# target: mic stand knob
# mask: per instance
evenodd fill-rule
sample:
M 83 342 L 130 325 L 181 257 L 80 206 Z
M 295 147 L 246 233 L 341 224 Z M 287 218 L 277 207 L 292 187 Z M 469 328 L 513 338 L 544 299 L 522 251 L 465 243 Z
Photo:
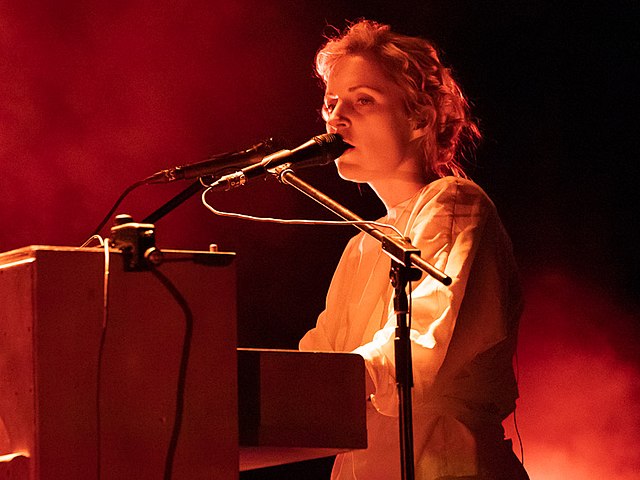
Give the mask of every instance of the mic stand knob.
M 111 237 L 108 239 L 110 246 L 120 250 L 123 254 L 124 266 L 124 270 L 129 272 L 136 271 L 147 271 L 161 263 L 163 259 L 162 252 L 155 246 L 155 225 L 148 223 L 139 223 L 133 222 L 132 217 L 128 215 L 123 214 L 116 216 L 115 226 L 111 228 Z

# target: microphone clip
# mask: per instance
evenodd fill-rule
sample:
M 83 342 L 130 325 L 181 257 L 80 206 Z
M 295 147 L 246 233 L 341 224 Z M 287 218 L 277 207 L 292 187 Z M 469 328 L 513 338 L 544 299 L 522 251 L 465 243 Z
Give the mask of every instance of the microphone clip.
M 131 215 L 122 214 L 115 216 L 115 225 L 111 229 L 111 235 L 108 240 L 111 247 L 118 249 L 123 253 L 124 269 L 127 272 L 135 272 L 148 271 L 161 263 L 163 259 L 162 253 L 156 246 L 155 225 L 151 224 L 133 222 Z

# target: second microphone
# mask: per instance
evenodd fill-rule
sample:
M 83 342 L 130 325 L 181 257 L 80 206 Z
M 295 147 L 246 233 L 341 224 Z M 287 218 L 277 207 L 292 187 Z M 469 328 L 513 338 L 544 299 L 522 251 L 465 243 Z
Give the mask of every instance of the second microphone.
M 288 166 L 300 168 L 330 164 L 352 146 L 344 142 L 339 134 L 330 134 L 326 133 L 315 137 L 292 150 L 282 150 L 265 157 L 258 163 L 251 165 L 231 174 L 223 176 L 210 186 L 211 189 L 219 191 L 227 191 L 245 184 L 250 179 L 274 173 L 275 168 Z

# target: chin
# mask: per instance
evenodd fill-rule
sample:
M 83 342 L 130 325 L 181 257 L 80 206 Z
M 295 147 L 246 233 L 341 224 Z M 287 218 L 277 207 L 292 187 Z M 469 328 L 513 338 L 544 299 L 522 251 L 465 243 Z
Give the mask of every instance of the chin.
M 354 151 L 350 149 L 339 157 L 335 162 L 339 176 L 345 180 L 357 182 L 362 182 L 367 181 L 362 179 L 363 175 L 362 160 L 358 155 L 354 155 Z
M 367 181 L 362 179 L 362 169 L 356 164 L 352 163 L 348 161 L 344 161 L 341 156 L 336 162 L 337 170 L 340 177 L 345 180 L 361 183 Z

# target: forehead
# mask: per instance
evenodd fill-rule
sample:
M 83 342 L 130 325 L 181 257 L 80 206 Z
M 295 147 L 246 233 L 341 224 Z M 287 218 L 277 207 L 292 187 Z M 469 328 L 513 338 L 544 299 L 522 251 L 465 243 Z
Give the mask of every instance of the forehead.
M 365 87 L 379 91 L 383 93 L 394 93 L 400 89 L 398 85 L 391 80 L 389 76 L 375 59 L 368 55 L 346 55 L 336 62 L 331 71 L 327 79 L 326 88 L 326 94 L 330 96 L 335 95 L 341 95 L 349 91 L 359 87 Z

